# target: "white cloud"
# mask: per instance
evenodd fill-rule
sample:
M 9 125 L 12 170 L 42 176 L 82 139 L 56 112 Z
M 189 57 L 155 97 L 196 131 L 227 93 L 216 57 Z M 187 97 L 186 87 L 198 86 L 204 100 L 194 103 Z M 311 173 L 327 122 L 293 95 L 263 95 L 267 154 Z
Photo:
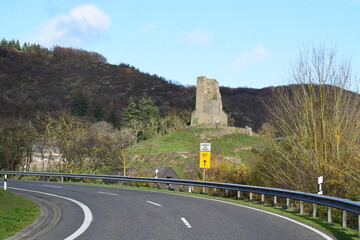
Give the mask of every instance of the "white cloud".
M 188 33 L 185 36 L 185 40 L 190 43 L 205 46 L 210 46 L 212 42 L 213 37 L 209 34 L 206 32 L 202 30 L 195 30 L 195 31 Z
M 245 67 L 254 63 L 261 62 L 265 61 L 269 59 L 269 55 L 262 45 L 257 45 L 250 51 L 245 52 L 241 54 L 238 58 L 233 61 L 230 67 L 230 70 L 235 71 L 237 71 Z
M 47 21 L 43 26 L 35 38 L 36 41 L 44 45 L 49 47 L 56 44 L 72 45 L 76 45 L 80 44 L 85 41 L 92 40 L 102 35 L 103 32 L 109 28 L 110 24 L 110 20 L 108 16 L 102 11 L 93 4 L 85 4 L 77 7 L 71 10 L 67 15 L 57 16 Z
M 145 25 L 138 30 L 139 33 L 144 34 L 148 32 L 153 30 L 154 28 L 155 30 L 155 26 L 152 24 L 149 23 Z

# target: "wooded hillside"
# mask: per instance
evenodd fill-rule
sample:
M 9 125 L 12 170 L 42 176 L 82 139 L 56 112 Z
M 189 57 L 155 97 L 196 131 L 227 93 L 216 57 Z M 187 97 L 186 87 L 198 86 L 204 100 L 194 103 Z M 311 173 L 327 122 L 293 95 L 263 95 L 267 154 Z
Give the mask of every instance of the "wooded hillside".
M 150 97 L 159 108 L 162 115 L 170 111 L 175 111 L 184 114 L 190 119 L 191 112 L 195 107 L 195 86 L 184 86 L 174 83 L 156 75 L 151 75 L 127 64 L 114 65 L 108 64 L 105 58 L 97 53 L 76 49 L 56 47 L 52 50 L 28 45 L 24 47 L 3 44 L 0 48 L 0 117 L 30 118 L 39 113 L 52 112 L 66 109 L 71 110 L 77 107 L 83 107 L 84 115 L 95 121 L 96 111 L 101 111 L 104 120 L 114 117 L 120 122 L 123 109 L 127 106 L 130 98 L 138 100 L 144 97 Z M 257 89 L 220 87 L 224 109 L 230 120 L 229 124 L 239 127 L 250 126 L 256 131 L 261 127 L 265 120 L 265 108 L 260 99 L 270 99 L 272 88 Z

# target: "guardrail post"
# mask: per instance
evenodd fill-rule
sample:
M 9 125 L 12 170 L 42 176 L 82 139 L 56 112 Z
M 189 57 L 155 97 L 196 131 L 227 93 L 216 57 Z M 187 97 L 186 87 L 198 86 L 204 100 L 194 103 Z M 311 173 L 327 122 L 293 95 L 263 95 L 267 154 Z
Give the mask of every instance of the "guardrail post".
M 347 212 L 344 210 L 342 213 L 342 227 L 346 228 L 347 226 Z
M 227 198 L 229 194 L 228 193 L 228 189 L 226 189 L 225 191 L 225 195 Z
M 277 205 L 277 196 L 274 196 L 274 201 L 273 204 L 275 208 Z
M 327 219 L 328 223 L 332 223 L 332 208 L 330 207 L 328 207 L 328 215 Z
M 7 174 L 5 174 L 4 177 L 4 189 L 6 192 L 7 188 Z
M 288 198 L 286 198 L 286 209 L 289 210 L 290 210 L 290 199 Z
M 206 192 L 205 187 L 202 187 L 202 194 L 205 194 Z
M 304 213 L 304 202 L 302 201 L 300 201 L 300 215 L 303 215 Z
M 192 193 L 191 186 L 189 186 L 189 190 L 188 188 L 189 193 Z
M 315 204 L 313 204 L 313 212 L 312 216 L 315 218 L 316 218 L 317 212 L 317 205 Z
M 213 195 L 216 196 L 217 188 L 214 188 L 213 191 Z
M 237 191 L 237 200 L 240 200 L 241 198 L 241 192 L 239 191 Z
M 253 199 L 253 193 L 251 191 L 250 193 L 249 199 L 252 203 Z
M 261 194 L 261 204 L 264 204 L 265 202 L 265 198 L 264 194 Z

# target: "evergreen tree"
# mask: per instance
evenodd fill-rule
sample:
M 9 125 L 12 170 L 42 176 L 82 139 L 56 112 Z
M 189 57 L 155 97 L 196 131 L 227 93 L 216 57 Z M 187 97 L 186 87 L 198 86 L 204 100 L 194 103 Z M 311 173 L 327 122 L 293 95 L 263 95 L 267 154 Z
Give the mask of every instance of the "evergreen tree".
M 94 116 L 97 120 L 98 121 L 102 121 L 103 119 L 103 110 L 101 104 L 97 103 L 95 108 L 94 115 Z
M 118 127 L 119 125 L 118 118 L 114 107 L 111 111 L 107 120 L 107 122 L 111 123 L 113 126 L 114 127 Z
M 87 100 L 86 99 L 84 95 L 85 94 L 79 93 L 73 97 L 73 99 L 71 103 L 71 113 L 76 116 L 85 116 L 87 112 L 88 108 Z
M 122 115 L 122 124 L 124 127 L 128 127 L 130 126 L 132 121 L 140 121 L 140 112 L 138 104 L 131 98 L 130 97 L 128 106 L 123 110 Z
M 156 106 L 154 101 L 149 97 L 147 98 L 142 98 L 139 103 L 138 108 L 139 106 L 139 115 L 140 121 L 147 122 L 152 119 L 157 121 L 160 119 L 159 108 Z
M 149 97 L 147 98 L 143 98 L 137 103 L 132 99 L 130 99 L 128 107 L 123 110 L 122 117 L 123 115 L 122 122 L 123 120 L 122 127 L 133 127 L 134 125 L 138 126 L 141 125 L 142 129 L 139 134 L 138 137 L 139 140 L 144 140 L 156 136 L 158 132 L 160 124 L 160 117 L 159 110 L 154 101 Z

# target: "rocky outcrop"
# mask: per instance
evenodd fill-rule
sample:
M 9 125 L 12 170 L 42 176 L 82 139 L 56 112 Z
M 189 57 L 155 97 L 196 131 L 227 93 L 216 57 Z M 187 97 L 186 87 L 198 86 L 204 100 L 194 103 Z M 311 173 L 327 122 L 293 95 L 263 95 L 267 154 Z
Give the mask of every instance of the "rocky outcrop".
M 222 104 L 221 95 L 219 90 L 219 86 L 218 82 L 214 79 L 209 79 L 203 76 L 197 77 L 196 100 L 196 109 L 192 112 L 191 123 L 192 126 L 227 126 L 227 117 L 226 113 L 222 110 Z

